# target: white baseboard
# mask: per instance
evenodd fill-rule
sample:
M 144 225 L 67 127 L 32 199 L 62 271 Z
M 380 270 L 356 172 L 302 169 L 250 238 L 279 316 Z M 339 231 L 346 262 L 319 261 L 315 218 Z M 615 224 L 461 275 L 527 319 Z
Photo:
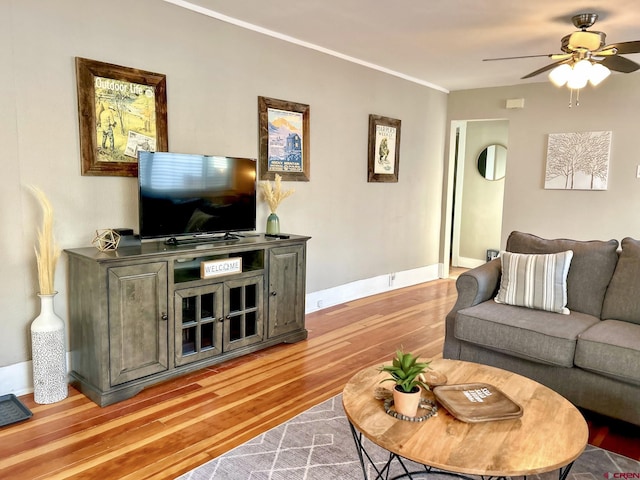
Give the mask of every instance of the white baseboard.
M 486 263 L 486 261 L 472 258 L 464 257 L 459 257 L 458 260 L 458 267 L 469 268 L 475 268 Z
M 306 294 L 306 313 L 317 311 L 325 308 L 361 298 L 425 282 L 439 279 L 439 266 L 438 264 L 405 271 L 387 274 L 334 287 L 324 290 Z M 32 361 L 27 361 L 21 363 L 0 367 L 0 395 L 12 393 L 18 396 L 33 392 Z M 67 367 L 70 367 L 70 354 L 67 352 Z
M 32 363 L 31 361 L 0 367 L 0 394 L 7 394 L 12 393 L 18 396 L 33 392 L 33 386 Z
M 435 280 L 439 278 L 439 264 L 433 265 L 410 270 L 382 275 L 330 288 L 325 290 L 309 293 L 306 296 L 306 313 L 310 313 L 316 311 L 353 300 L 425 282 Z
M 32 360 L 21 363 L 0 367 L 0 394 L 5 394 L 12 393 L 18 396 L 28 394 L 33 392 L 33 377 Z M 69 373 L 70 359 L 70 353 L 67 351 L 66 359 L 67 373 Z

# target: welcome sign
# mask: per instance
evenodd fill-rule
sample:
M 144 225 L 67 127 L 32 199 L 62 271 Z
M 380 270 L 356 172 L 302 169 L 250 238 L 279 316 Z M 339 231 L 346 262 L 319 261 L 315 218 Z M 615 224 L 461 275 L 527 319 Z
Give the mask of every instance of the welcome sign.
M 225 259 L 206 261 L 201 262 L 201 279 L 231 274 L 242 273 L 242 257 L 234 257 Z

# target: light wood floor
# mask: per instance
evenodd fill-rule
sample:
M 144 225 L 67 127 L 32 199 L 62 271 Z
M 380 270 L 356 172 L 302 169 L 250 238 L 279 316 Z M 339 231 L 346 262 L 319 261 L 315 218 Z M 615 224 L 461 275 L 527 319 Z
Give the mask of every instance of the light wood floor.
M 353 373 L 365 366 L 379 364 L 389 359 L 397 347 L 431 358 L 441 358 L 445 316 L 456 299 L 454 280 L 440 280 L 335 306 L 307 316 L 308 340 L 289 345 L 282 345 L 191 374 L 145 390 L 131 399 L 102 409 L 72 388 L 64 401 L 51 405 L 36 405 L 31 394 L 20 398 L 35 414 L 31 420 L 0 429 L 0 479 L 170 479 L 215 457 L 308 408 L 340 392 Z M 640 429 L 596 417 L 590 419 L 591 443 L 640 459 Z

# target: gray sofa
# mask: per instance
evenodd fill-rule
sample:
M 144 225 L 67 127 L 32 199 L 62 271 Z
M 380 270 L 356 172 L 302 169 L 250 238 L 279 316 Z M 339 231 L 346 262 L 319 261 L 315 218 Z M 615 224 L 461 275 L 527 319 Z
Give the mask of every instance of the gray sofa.
M 548 240 L 527 233 L 511 232 L 505 251 L 523 254 L 548 254 L 569 251 L 573 252 L 566 280 L 566 306 L 571 313 L 565 314 L 495 301 L 501 285 L 502 257 L 461 274 L 456 282 L 459 297 L 446 319 L 446 330 L 443 356 L 496 366 L 524 375 L 550 387 L 580 407 L 635 424 L 640 426 L 640 242 L 631 238 L 623 239 L 620 246 L 617 241 L 580 241 L 565 239 Z

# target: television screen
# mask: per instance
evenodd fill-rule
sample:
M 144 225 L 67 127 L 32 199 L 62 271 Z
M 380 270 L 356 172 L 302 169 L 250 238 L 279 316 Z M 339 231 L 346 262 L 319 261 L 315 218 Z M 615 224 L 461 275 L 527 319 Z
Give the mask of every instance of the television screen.
M 253 230 L 256 224 L 256 161 L 252 159 L 175 153 L 141 151 L 139 155 L 139 227 L 141 239 L 180 237 Z

